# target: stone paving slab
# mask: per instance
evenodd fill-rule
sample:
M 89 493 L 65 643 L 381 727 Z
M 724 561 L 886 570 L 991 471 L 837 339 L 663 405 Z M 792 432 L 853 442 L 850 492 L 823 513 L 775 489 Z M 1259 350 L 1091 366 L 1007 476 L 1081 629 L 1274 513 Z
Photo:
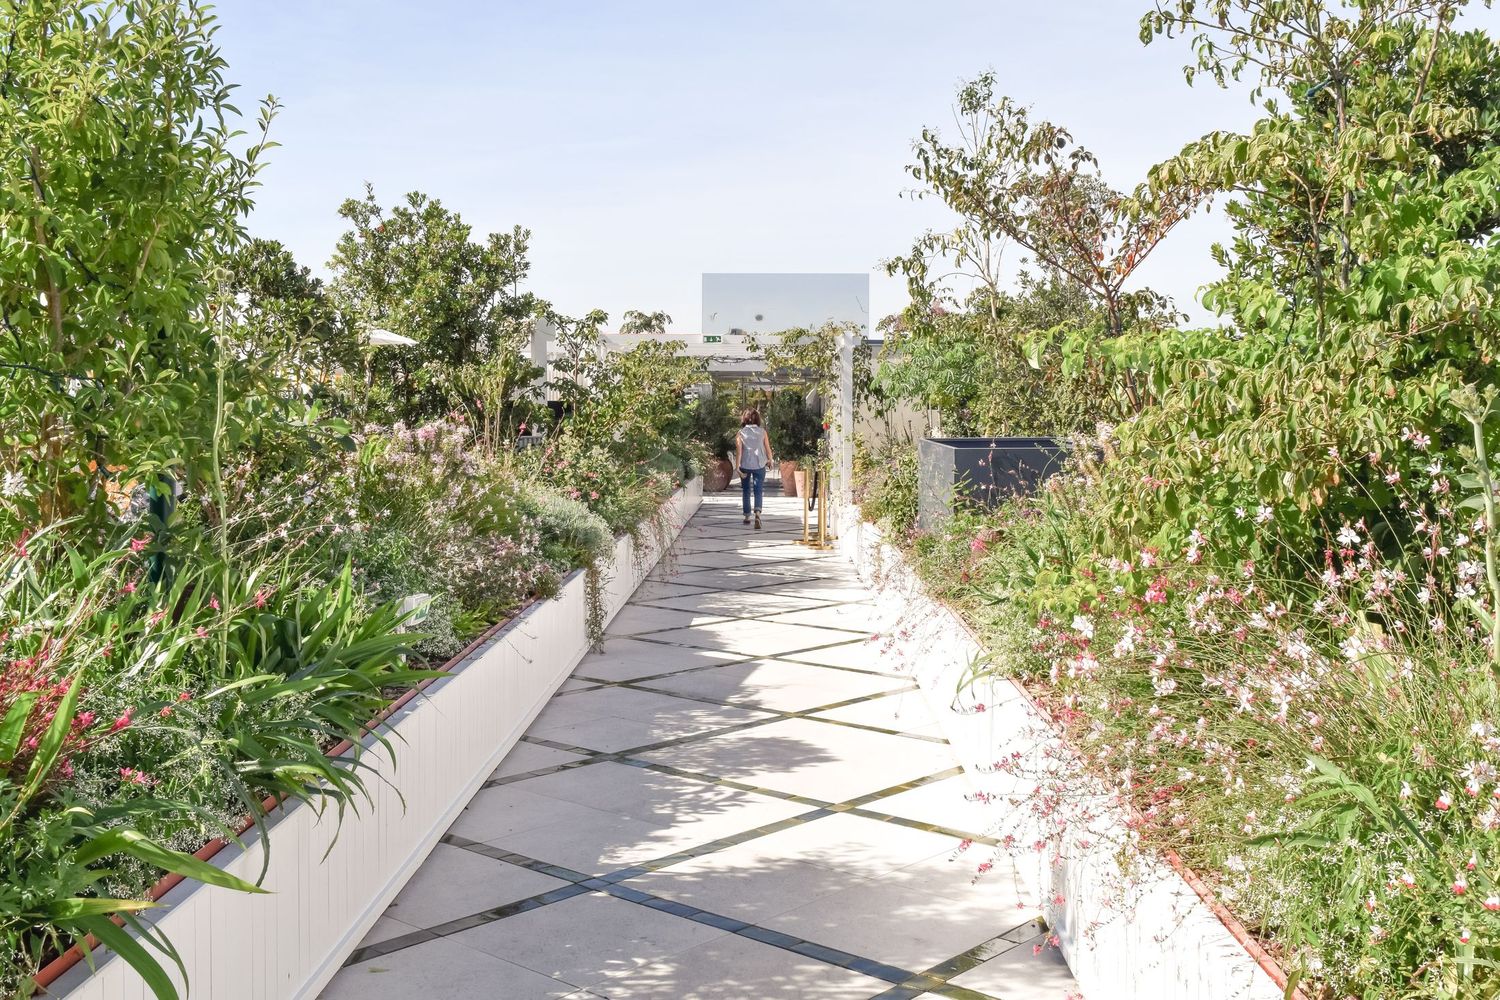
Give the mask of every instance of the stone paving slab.
M 981 881 L 963 841 L 985 842 L 986 818 L 923 698 L 905 676 L 890 638 L 873 639 L 888 626 L 847 562 L 791 543 L 802 527 L 798 502 L 769 495 L 761 532 L 741 524 L 737 493 L 709 496 L 674 548 L 611 625 L 602 651 L 585 658 L 322 994 L 332 1000 L 532 1000 L 916 1000 L 1066 1000 L 1077 989 L 1013 871 L 1000 864 Z

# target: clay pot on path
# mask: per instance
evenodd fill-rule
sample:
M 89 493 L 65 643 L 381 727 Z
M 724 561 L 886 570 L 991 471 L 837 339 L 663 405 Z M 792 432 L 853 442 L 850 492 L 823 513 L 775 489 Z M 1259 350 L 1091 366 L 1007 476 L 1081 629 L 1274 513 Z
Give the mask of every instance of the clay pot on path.
M 784 460 L 779 463 L 780 469 L 780 476 L 784 495 L 794 497 L 799 495 L 799 490 L 802 485 L 802 478 L 804 474 L 798 472 L 798 462 L 789 460 Z
M 703 472 L 705 493 L 721 492 L 727 489 L 733 477 L 733 465 L 727 458 L 716 456 L 710 460 L 708 467 Z

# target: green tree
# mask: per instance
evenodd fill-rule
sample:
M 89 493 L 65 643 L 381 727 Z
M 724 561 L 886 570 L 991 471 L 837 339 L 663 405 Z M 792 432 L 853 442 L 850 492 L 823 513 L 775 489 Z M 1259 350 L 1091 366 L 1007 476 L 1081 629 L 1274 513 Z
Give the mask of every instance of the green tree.
M 526 322 L 542 308 L 533 294 L 520 290 L 531 268 L 527 256 L 530 232 L 518 226 L 506 234 L 491 233 L 483 243 L 472 240 L 472 228 L 437 200 L 415 191 L 388 211 L 380 206 L 370 186 L 362 199 L 347 199 L 338 211 L 353 227 L 339 239 L 330 266 L 334 275 L 331 289 L 341 309 L 363 337 L 372 329 L 385 329 L 418 341 L 414 346 L 370 351 L 371 414 L 413 423 L 459 411 L 474 415 L 483 404 L 472 372 L 465 378 L 466 367 L 487 365 L 502 352 L 518 353 L 531 330 Z
M 921 262 L 944 257 L 995 291 L 1001 250 L 1008 241 L 1022 248 L 1044 272 L 1062 274 L 1097 302 L 1105 336 L 1118 336 L 1143 317 L 1161 312 L 1164 300 L 1147 289 L 1126 290 L 1136 270 L 1182 218 L 1192 203 L 1192 189 L 1161 185 L 1142 198 L 1127 198 L 1105 183 L 1096 158 L 1059 125 L 1032 117 L 1030 111 L 1007 97 L 995 97 L 993 74 L 985 74 L 960 87 L 956 106 L 957 136 L 951 141 L 934 128 L 925 129 L 915 147 L 916 162 L 907 170 L 923 187 L 916 196 L 937 195 L 962 218 L 962 224 L 950 233 L 930 233 L 919 240 L 907 264 L 918 277 Z
M 648 313 L 635 310 L 628 310 L 624 313 L 619 330 L 620 334 L 643 336 L 664 336 L 673 319 L 663 311 L 655 311 Z
M 874 385 L 886 397 L 909 399 L 938 412 L 945 433 L 961 435 L 1060 434 L 1093 429 L 1095 422 L 1114 411 L 1113 374 L 1096 363 L 1064 369 L 1060 347 L 1046 342 L 1057 331 L 1092 329 L 1101 321 L 1096 304 L 1084 289 L 1057 271 L 1041 277 L 1023 269 L 1013 292 L 995 284 L 982 284 L 961 301 L 927 278 L 927 267 L 908 258 L 891 264 L 893 270 L 906 269 L 912 301 L 903 313 L 885 324 L 885 343 Z
M 0 466 L 25 478 L 28 501 L 41 519 L 105 508 L 110 479 L 141 480 L 167 469 L 194 479 L 205 473 L 217 421 L 216 384 L 222 368 L 215 295 L 226 257 L 240 241 L 275 104 L 266 100 L 248 147 L 241 140 L 211 16 L 196 3 L 156 0 L 125 4 L 87 0 L 39 0 L 0 7 L 0 155 L 6 180 L 0 191 L 0 379 Z
M 344 322 L 322 280 L 315 277 L 278 241 L 253 238 L 230 259 L 228 284 L 240 316 L 245 346 L 256 354 L 273 359 L 298 393 L 309 396 L 331 394 L 341 373 L 358 373 L 363 363 L 354 331 Z
M 1254 535 L 1252 527 L 1225 516 L 1226 510 L 1264 505 L 1277 513 L 1280 535 L 1315 546 L 1330 522 L 1363 516 L 1400 525 L 1404 518 L 1386 482 L 1402 427 L 1431 433 L 1439 450 L 1467 441 L 1469 430 L 1448 402 L 1456 387 L 1493 381 L 1500 342 L 1499 267 L 1493 238 L 1500 218 L 1500 50 L 1483 32 L 1457 30 L 1458 2 L 1375 2 L 1349 7 L 1312 0 L 1221 0 L 1159 4 L 1142 22 L 1142 36 L 1191 35 L 1196 58 L 1186 71 L 1229 85 L 1247 73 L 1266 112 L 1248 133 L 1211 132 L 1153 170 L 1151 183 L 1158 188 L 1235 196 L 1227 210 L 1237 235 L 1215 251 L 1226 272 L 1203 296 L 1233 324 L 1232 331 L 1206 331 L 1133 344 L 1164 400 L 1123 435 L 1122 454 L 1142 475 L 1116 477 L 1118 522 L 1135 533 L 1184 533 L 1199 521 L 1217 519 L 1226 534 Z

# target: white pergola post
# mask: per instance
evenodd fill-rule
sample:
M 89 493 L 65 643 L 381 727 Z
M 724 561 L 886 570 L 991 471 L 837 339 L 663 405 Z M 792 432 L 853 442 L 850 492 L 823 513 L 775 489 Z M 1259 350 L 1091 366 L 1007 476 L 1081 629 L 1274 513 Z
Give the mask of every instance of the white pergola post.
M 835 391 L 835 415 L 831 429 L 830 454 L 833 466 L 833 480 L 830 492 L 834 531 L 839 532 L 838 512 L 852 503 L 852 474 L 854 447 L 854 429 L 857 415 L 854 394 L 854 349 L 862 334 L 858 328 L 846 328 L 840 332 L 838 340 L 838 367 Z

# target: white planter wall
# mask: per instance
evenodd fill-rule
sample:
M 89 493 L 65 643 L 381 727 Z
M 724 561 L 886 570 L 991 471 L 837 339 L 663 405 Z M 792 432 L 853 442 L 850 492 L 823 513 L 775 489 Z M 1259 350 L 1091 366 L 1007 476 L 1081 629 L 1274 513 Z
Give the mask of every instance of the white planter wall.
M 1047 851 L 1020 855 L 1020 876 L 1043 907 L 1084 996 L 1094 1000 L 1281 1000 L 1284 993 L 1177 872 L 1165 864 L 1140 877 L 1123 878 L 1111 840 L 1123 836 L 1123 824 L 1113 818 L 1088 830 L 1044 828 L 1041 822 L 1021 809 L 1007 828 L 1024 845 L 1040 839 L 1048 844 Z M 875 586 L 880 604 L 900 612 L 900 649 L 921 651 L 909 666 L 965 769 L 976 774 L 1014 751 L 1030 755 L 1050 727 L 1014 682 L 993 679 L 985 687 L 960 691 L 971 664 L 982 651 L 960 617 L 929 597 L 899 551 L 885 542 L 878 528 L 863 521 L 856 507 L 838 510 L 839 548 Z M 998 778 L 989 772 L 982 783 L 993 791 Z M 1024 781 L 1013 779 L 1009 787 L 1024 796 Z M 976 702 L 984 704 L 984 712 L 971 711 Z M 1060 853 L 1061 864 L 1052 864 L 1053 854 Z
M 381 726 L 397 750 L 394 763 L 378 747 L 365 758 L 378 766 L 364 777 L 374 801 L 338 821 L 299 804 L 272 815 L 271 863 L 262 885 L 270 893 L 254 896 L 184 881 L 167 894 L 155 923 L 179 951 L 188 974 L 178 989 L 205 1000 L 283 1000 L 315 997 L 329 980 L 587 651 L 585 580 L 575 572 L 556 599 L 536 603 Z M 628 537 L 617 541 L 614 568 L 605 588 L 605 614 L 612 619 L 627 600 L 701 502 L 701 479 L 692 480 L 666 504 L 669 537 L 658 540 L 647 531 L 640 552 Z M 98 952 L 96 974 L 81 962 L 49 989 L 49 995 L 78 1000 L 152 1000 L 152 992 L 127 964 Z M 261 871 L 263 843 L 247 834 L 245 848 L 228 847 L 212 863 L 254 882 Z

